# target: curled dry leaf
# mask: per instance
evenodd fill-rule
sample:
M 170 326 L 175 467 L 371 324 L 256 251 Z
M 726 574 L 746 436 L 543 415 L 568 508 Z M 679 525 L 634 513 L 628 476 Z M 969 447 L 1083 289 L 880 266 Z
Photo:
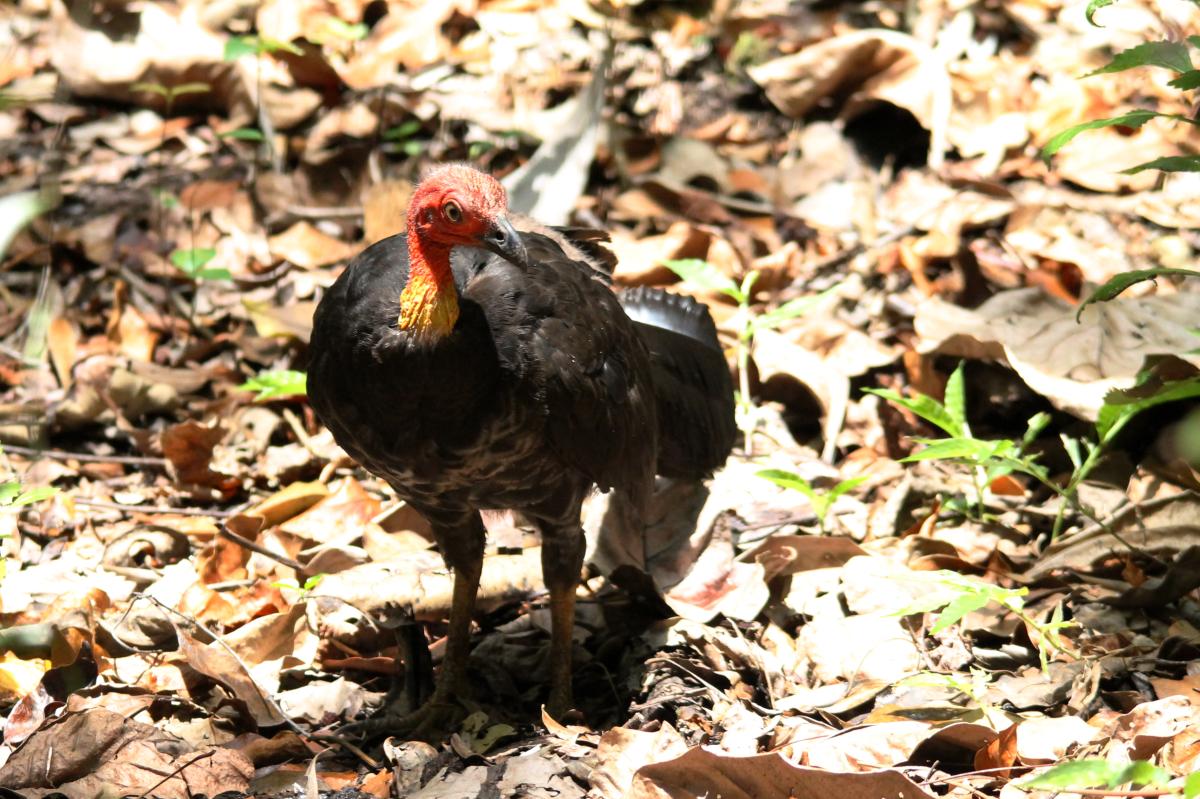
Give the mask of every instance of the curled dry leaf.
M 1108 391 L 1132 386 L 1148 355 L 1174 355 L 1200 367 L 1200 355 L 1195 354 L 1194 320 L 1200 316 L 1200 294 L 1183 294 L 1167 297 L 1123 298 L 1087 306 L 1076 323 L 1076 308 L 1037 289 L 1018 289 L 999 293 L 974 310 L 959 307 L 933 297 L 918 307 L 914 325 L 921 338 L 919 350 L 967 357 L 1005 360 L 1029 386 L 1059 408 L 1094 421 Z
M 147 724 L 129 720 L 122 714 L 98 708 L 69 714 L 40 729 L 11 757 L 0 772 L 0 787 L 20 792 L 22 796 L 39 797 L 55 792 L 71 799 L 91 799 L 118 785 L 124 793 L 153 795 L 167 799 L 187 799 L 200 793 L 211 796 L 227 791 L 246 791 L 254 768 L 242 753 L 221 746 L 195 750 L 179 738 Z
M 828 97 L 850 95 L 842 115 L 852 117 L 873 100 L 882 100 L 909 111 L 931 135 L 929 162 L 935 169 L 942 163 L 946 149 L 947 126 L 952 102 L 951 84 L 942 58 L 912 36 L 894 31 L 862 30 L 823 40 L 794 54 L 781 57 L 746 70 L 751 78 L 764 88 L 769 98 L 783 113 L 799 119 Z
M 358 248 L 322 232 L 309 223 L 301 221 L 279 234 L 270 237 L 269 242 L 270 250 L 273 255 L 305 269 L 312 269 L 330 265 L 350 258 L 357 253 Z
M 675 759 L 642 767 L 634 777 L 632 789 L 626 795 L 627 799 L 665 799 L 688 796 L 719 796 L 723 799 L 759 799 L 763 797 L 793 797 L 797 799 L 823 799 L 834 796 L 849 799 L 902 796 L 907 798 L 932 799 L 931 795 L 896 770 L 865 773 L 840 773 L 794 765 L 776 753 L 742 757 L 722 756 L 698 746 Z M 890 765 L 904 760 L 900 758 Z

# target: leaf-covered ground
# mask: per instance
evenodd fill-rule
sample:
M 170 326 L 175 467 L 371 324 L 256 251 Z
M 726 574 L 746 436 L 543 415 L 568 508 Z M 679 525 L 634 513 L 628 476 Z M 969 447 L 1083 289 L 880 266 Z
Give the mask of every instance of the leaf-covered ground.
M 1168 119 L 1088 130 L 1045 163 L 1039 149 L 1070 126 L 1139 109 L 1191 116 L 1186 36 L 1200 32 L 1198 9 L 1184 0 L 1106 5 L 1090 26 L 1079 2 L 666 3 L 493 0 L 97 3 L 26 0 L 0 8 L 0 422 L 4 572 L 0 585 L 0 793 L 17 797 L 186 796 L 859 797 L 1200 794 L 1200 534 L 1194 284 L 1173 276 L 1081 308 L 1093 288 L 1130 269 L 1189 269 L 1200 244 L 1196 173 L 1121 170 L 1194 152 L 1192 126 Z M 441 655 L 451 583 L 422 520 L 335 446 L 302 398 L 312 309 L 346 262 L 369 243 L 401 230 L 408 196 L 425 165 L 466 159 L 504 177 L 513 205 L 550 224 L 574 222 L 611 230 L 619 285 L 666 285 L 709 302 L 728 348 L 745 439 L 707 486 L 661 483 L 649 530 L 621 528 L 598 495 L 586 510 L 592 564 L 578 604 L 574 719 L 542 715 L 548 615 L 535 537 L 509 514 L 493 513 L 471 669 L 478 712 L 445 742 L 363 741 L 338 731 L 378 710 L 406 658 Z M 1123 51 L 1150 42 L 1152 67 L 1082 78 Z

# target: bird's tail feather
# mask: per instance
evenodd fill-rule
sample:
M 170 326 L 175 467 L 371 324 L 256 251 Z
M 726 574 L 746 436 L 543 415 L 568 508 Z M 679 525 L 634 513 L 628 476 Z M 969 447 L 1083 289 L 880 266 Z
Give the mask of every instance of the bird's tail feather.
M 663 476 L 688 479 L 702 479 L 724 463 L 732 447 L 736 433 L 732 381 L 713 321 L 707 307 L 691 298 L 645 287 L 626 290 L 620 296 L 623 307 L 634 322 L 651 355 L 659 431 L 658 473 Z

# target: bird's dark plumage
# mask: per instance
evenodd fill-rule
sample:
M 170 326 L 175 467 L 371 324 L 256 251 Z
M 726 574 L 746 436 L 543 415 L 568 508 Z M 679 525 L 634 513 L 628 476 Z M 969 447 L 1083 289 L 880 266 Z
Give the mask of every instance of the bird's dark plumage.
M 466 167 L 451 167 L 421 206 L 409 210 L 410 237 L 394 236 L 372 245 L 353 261 L 324 296 L 314 317 L 308 385 L 311 405 L 349 455 L 380 476 L 429 521 L 457 582 L 445 665 L 435 698 L 447 699 L 448 683 L 464 676 L 467 635 L 484 543 L 479 509 L 516 509 L 533 519 L 542 534 L 544 567 L 554 619 L 552 705 L 569 703 L 570 625 L 583 552 L 580 506 L 593 485 L 622 492 L 636 511 L 646 508 L 655 473 L 699 479 L 724 462 L 733 442 L 733 399 L 728 371 L 707 309 L 692 300 L 645 288 L 615 294 L 607 282 L 613 260 L 596 231 L 554 231 L 518 223 L 519 233 L 502 217 L 503 193 Z M 451 274 L 457 307 L 453 325 L 430 336 L 404 319 L 436 319 L 415 312 L 397 319 L 414 280 L 430 280 L 423 248 L 442 258 L 440 290 L 448 291 Z M 463 184 L 494 192 L 476 218 Z

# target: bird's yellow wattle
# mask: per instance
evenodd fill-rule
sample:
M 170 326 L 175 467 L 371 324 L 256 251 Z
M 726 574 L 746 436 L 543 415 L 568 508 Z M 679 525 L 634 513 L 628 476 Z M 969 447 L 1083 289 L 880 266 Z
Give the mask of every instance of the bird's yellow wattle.
M 456 290 L 451 276 L 441 279 L 430 271 L 413 269 L 400 298 L 399 328 L 423 337 L 440 338 L 449 334 L 453 329 L 459 314 Z

